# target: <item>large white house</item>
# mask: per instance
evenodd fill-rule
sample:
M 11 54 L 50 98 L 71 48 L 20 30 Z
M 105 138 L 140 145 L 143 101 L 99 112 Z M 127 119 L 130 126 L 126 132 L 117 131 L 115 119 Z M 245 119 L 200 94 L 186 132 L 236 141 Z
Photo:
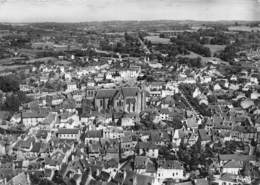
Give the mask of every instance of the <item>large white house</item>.
M 48 115 L 47 113 L 31 112 L 22 112 L 22 121 L 26 128 L 27 126 L 27 128 L 30 127 L 35 126 L 39 123 L 43 121 Z
M 59 129 L 57 133 L 57 137 L 60 139 L 73 140 L 79 140 L 80 138 L 80 130 L 78 129 Z
M 77 91 L 78 90 L 77 85 L 76 83 L 70 82 L 72 83 L 68 83 L 67 86 L 67 90 L 65 91 L 70 92 Z
M 163 160 L 158 162 L 158 168 L 156 176 L 156 181 L 160 183 L 160 184 L 167 179 L 181 180 L 185 179 L 184 168 L 182 164 L 178 161 L 174 160 Z

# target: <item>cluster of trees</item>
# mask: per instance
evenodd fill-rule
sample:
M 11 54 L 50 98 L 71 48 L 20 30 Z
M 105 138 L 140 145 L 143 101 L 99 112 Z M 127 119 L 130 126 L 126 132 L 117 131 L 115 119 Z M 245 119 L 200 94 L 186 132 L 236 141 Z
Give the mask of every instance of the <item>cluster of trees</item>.
M 65 52 L 61 52 L 51 51 L 41 51 L 36 53 L 36 58 L 53 57 L 56 57 L 65 55 Z
M 175 101 L 175 106 L 180 109 L 185 109 L 189 106 L 184 99 L 180 94 L 175 94 L 173 97 Z
M 180 146 L 177 154 L 180 161 L 184 162 L 185 166 L 188 171 L 193 170 L 197 170 L 199 165 L 203 165 L 204 167 L 204 168 L 208 167 L 213 161 L 209 159 L 215 156 L 212 150 L 209 145 L 206 145 L 204 149 L 203 147 L 202 149 L 201 144 L 199 141 L 197 143 L 190 147 L 185 146 L 182 142 Z M 207 176 L 209 174 L 205 173 L 209 170 L 206 169 L 201 169 L 199 170 L 203 170 L 205 174 L 203 175 Z
M 66 88 L 66 83 L 62 81 L 58 80 L 54 80 L 56 81 L 47 81 L 45 85 L 43 86 L 46 88 L 50 90 L 57 91 L 65 90 Z
M 152 75 L 145 75 L 143 76 L 139 76 L 137 77 L 137 81 L 147 80 L 145 81 L 150 82 L 155 81 L 155 80 Z
M 230 43 L 230 39 L 227 35 L 223 34 L 219 33 L 221 34 L 217 34 L 214 38 L 211 39 L 209 44 L 216 45 L 226 45 Z M 206 42 L 205 44 L 207 44 Z
M 131 56 L 138 57 L 142 56 L 142 51 L 140 49 L 140 43 L 137 41 L 133 41 L 135 42 L 126 42 L 125 46 L 123 43 L 119 42 L 118 42 L 114 48 L 113 52 L 123 53 L 127 53 L 131 55 Z
M 62 177 L 58 171 L 55 171 L 54 176 L 51 182 L 50 180 L 49 180 L 45 178 L 43 178 L 43 173 L 42 175 L 40 174 L 30 174 L 30 180 L 32 184 L 37 185 L 68 185 L 66 184 L 72 185 L 76 185 L 76 182 L 72 179 L 68 181 L 70 182 L 66 183 L 65 183 Z
M 233 36 L 233 43 L 228 44 L 222 52 L 221 51 L 218 57 L 225 61 L 231 62 L 235 59 L 234 58 L 238 57 L 238 54 L 236 54 L 240 51 L 248 50 L 252 49 L 255 50 L 259 48 L 260 48 L 260 32 L 239 32 L 238 34 L 234 35 Z
M 24 93 L 20 91 L 19 86 L 19 80 L 16 76 L 10 75 L 11 76 L 6 76 L 0 77 L 0 90 L 6 93 L 6 97 L 5 101 L 0 104 L 0 109 L 13 112 L 18 111 L 21 104 L 29 102 L 31 99 L 24 94 Z
M 30 180 L 32 184 L 39 185 L 54 185 L 56 184 L 46 179 L 33 174 L 30 175 Z
M 156 50 L 161 52 L 162 53 L 167 53 L 169 57 L 174 57 L 180 54 L 185 55 L 189 54 L 189 53 L 186 48 L 181 45 L 179 45 L 174 43 L 170 45 L 159 44 L 154 47 L 155 49 Z
M 18 92 L 10 94 L 11 95 L 7 95 L 6 99 L 4 103 L 5 104 L 0 105 L 0 109 L 13 112 L 19 111 L 19 107 L 24 103 L 27 103 L 31 101 L 31 99 L 22 92 L 20 91 L 18 91 Z
M 106 38 L 100 42 L 100 48 L 103 50 L 116 52 L 121 53 L 125 53 L 130 54 L 130 55 L 135 57 L 139 57 L 143 55 L 143 51 L 140 49 L 141 45 L 141 44 L 139 41 L 137 36 L 134 36 L 127 33 L 125 33 L 124 37 L 124 41 L 119 41 L 116 43 L 110 43 L 109 39 L 107 38 Z
M 177 62 L 181 64 L 184 64 L 190 67 L 192 67 L 201 68 L 202 67 L 202 63 L 201 58 L 197 57 L 198 58 L 189 58 L 185 57 L 181 57 L 179 58 L 178 58 Z
M 183 40 L 196 42 L 202 44 L 202 45 L 207 44 L 211 44 L 216 45 L 214 44 L 220 45 L 224 45 L 229 44 L 231 39 L 233 39 L 231 35 L 228 34 L 224 31 L 227 31 L 227 28 L 223 28 L 215 27 L 217 28 L 200 29 L 196 32 L 184 32 L 178 35 L 178 39 L 179 38 Z
M 19 91 L 19 80 L 16 76 L 12 75 L 8 75 L 10 76 L 4 76 L 0 77 L 0 90 L 2 90 L 4 92 L 15 92 Z
M 251 22 L 247 25 L 250 27 L 259 27 L 260 26 L 260 22 L 258 21 L 254 22 Z
M 224 50 L 219 53 L 219 57 L 223 60 L 225 61 L 232 62 L 233 60 L 237 55 L 237 53 L 240 49 L 239 47 L 234 44 L 229 44 L 231 45 L 226 46 Z
M 242 150 L 245 148 L 245 144 L 244 146 L 243 142 L 237 141 L 227 141 L 223 144 L 220 142 L 214 144 L 213 147 L 213 151 L 214 153 L 227 154 L 231 154 L 235 153 L 237 149 Z
M 230 39 L 233 37 L 224 32 L 228 30 L 225 28 L 216 28 L 214 29 L 204 29 L 198 30 L 199 37 L 198 38 L 197 36 L 198 40 L 196 40 L 202 44 L 222 45 L 226 45 L 230 43 Z
M 21 48 L 25 47 L 25 48 L 29 47 L 31 41 L 30 37 L 26 36 L 13 35 L 11 36 L 5 36 L 4 39 L 10 41 L 10 46 L 13 47 Z
M 204 46 L 197 41 L 195 40 L 189 40 L 192 38 L 180 37 L 176 37 L 178 38 L 173 38 L 172 37 L 171 42 L 177 45 L 178 47 L 183 48 L 187 50 L 192 51 L 205 57 L 210 57 L 211 55 L 210 49 L 209 48 Z
M 159 125 L 155 125 L 153 122 L 153 120 L 155 116 L 153 112 L 146 112 L 145 114 L 141 116 L 141 121 L 140 121 L 143 127 L 147 129 L 157 129 L 157 127 L 155 127 Z

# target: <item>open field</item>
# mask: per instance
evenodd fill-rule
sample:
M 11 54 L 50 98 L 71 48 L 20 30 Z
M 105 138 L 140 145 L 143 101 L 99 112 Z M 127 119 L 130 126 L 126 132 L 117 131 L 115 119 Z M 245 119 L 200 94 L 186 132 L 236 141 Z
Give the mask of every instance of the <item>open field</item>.
M 0 65 L 0 72 L 2 72 L 6 70 L 14 70 L 19 68 L 23 68 L 27 66 L 28 65 L 14 65 L 6 66 Z
M 46 63 L 50 61 L 56 62 L 58 59 L 53 57 L 46 57 L 42 58 L 34 59 L 26 61 L 26 63 L 28 63 L 32 64 L 42 62 Z
M 224 45 L 214 45 L 206 44 L 208 45 L 204 45 L 204 46 L 209 48 L 211 52 L 211 56 L 214 56 L 214 54 L 225 49 L 226 46 Z
M 211 61 L 215 61 L 216 63 L 225 65 L 225 67 L 228 63 L 218 58 L 212 57 L 204 57 L 198 54 L 191 51 L 188 52 L 191 52 L 187 55 L 178 55 L 177 58 L 180 57 L 195 58 L 201 58 L 202 63 L 205 64 Z
M 260 31 L 260 27 L 256 27 L 242 26 L 230 26 L 228 29 L 231 31 L 242 31 L 247 32 L 256 31 Z
M 66 60 L 59 60 L 54 62 L 56 63 L 54 64 L 59 65 L 67 65 L 71 64 L 71 62 Z
M 149 36 L 145 37 L 146 40 L 151 41 L 152 44 L 170 44 L 170 39 L 166 38 L 161 38 L 158 36 Z

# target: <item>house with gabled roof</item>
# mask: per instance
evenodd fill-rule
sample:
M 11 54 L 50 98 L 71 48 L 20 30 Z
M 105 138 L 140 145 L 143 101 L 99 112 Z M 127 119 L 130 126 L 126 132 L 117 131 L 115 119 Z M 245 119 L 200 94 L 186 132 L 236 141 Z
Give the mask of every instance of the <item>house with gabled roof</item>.
M 243 162 L 241 161 L 231 161 L 227 162 L 227 163 L 223 165 L 222 170 L 223 173 L 227 173 L 237 175 L 239 175 L 240 172 L 243 168 Z
M 174 160 L 167 160 L 163 159 L 158 161 L 158 167 L 157 171 L 156 178 L 157 181 L 162 183 L 164 180 L 169 179 L 182 180 L 186 178 L 185 175 L 183 164 L 181 162 Z
M 223 174 L 221 174 L 220 178 L 215 181 L 220 185 L 224 184 L 233 185 L 242 184 L 242 181 L 240 181 L 237 175 L 225 173 Z
M 29 128 L 30 127 L 35 126 L 39 123 L 43 121 L 48 115 L 48 113 L 36 112 L 32 111 L 28 112 L 29 111 L 26 111 L 22 112 L 22 121 L 25 126 L 25 127 Z
M 57 136 L 59 139 L 66 140 L 73 140 L 78 141 L 80 138 L 80 130 L 78 129 L 66 129 L 60 128 L 62 129 L 58 129 Z
M 159 147 L 153 143 L 151 142 L 138 142 L 136 146 L 136 151 L 138 155 L 143 155 L 153 158 L 158 158 L 159 154 Z
M 102 137 L 103 139 L 103 130 L 88 130 L 90 131 L 86 131 L 83 135 L 83 136 L 85 143 L 88 143 L 94 141 L 99 141 Z
M 75 82 L 69 82 L 68 84 L 67 82 L 67 87 L 66 91 L 69 92 L 77 91 L 78 90 L 77 83 Z
M 251 156 L 242 154 L 221 154 L 218 156 L 219 162 L 219 164 L 222 165 L 226 164 L 229 161 L 236 161 L 245 162 L 250 161 L 248 162 L 254 161 L 256 160 L 255 156 Z

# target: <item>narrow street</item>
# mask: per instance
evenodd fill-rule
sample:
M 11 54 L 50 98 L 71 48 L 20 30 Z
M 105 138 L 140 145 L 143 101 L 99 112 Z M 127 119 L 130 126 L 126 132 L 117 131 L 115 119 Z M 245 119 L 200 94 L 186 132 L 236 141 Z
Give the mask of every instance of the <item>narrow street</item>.
M 186 102 L 189 106 L 193 113 L 194 111 L 195 115 L 199 117 L 200 118 L 204 119 L 204 116 L 199 113 L 198 112 L 195 108 L 194 110 L 194 108 L 190 103 L 188 99 L 187 99 L 185 95 L 182 91 L 183 90 L 179 89 L 180 91 L 178 92 L 180 92 L 182 97 L 184 98 Z

